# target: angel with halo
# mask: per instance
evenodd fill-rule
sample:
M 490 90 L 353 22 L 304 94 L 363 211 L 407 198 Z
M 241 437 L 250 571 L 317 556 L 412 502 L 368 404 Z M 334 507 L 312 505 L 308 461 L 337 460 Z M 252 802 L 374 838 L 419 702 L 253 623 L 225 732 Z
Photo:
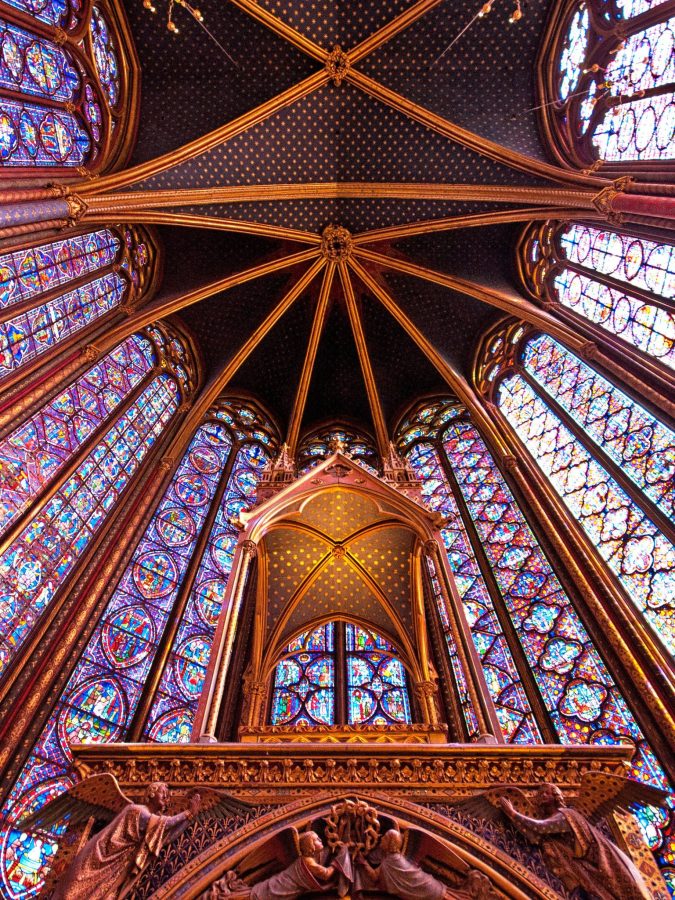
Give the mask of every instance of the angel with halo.
M 598 822 L 614 809 L 634 803 L 662 806 L 668 795 L 659 789 L 619 776 L 589 771 L 582 778 L 578 794 L 569 804 L 556 784 L 542 783 L 531 798 L 514 786 L 499 788 L 462 802 L 455 806 L 483 818 L 494 819 L 499 809 L 529 842 L 539 845 L 548 868 L 570 891 L 581 887 L 593 900 L 651 900 L 652 894 L 632 860 L 604 833 L 597 827 Z
M 88 777 L 22 821 L 19 826 L 24 830 L 45 829 L 60 823 L 67 817 L 69 827 L 75 827 L 91 818 L 108 822 L 80 849 L 59 881 L 51 900 L 122 900 L 127 897 L 148 863 L 159 854 L 162 848 L 178 838 L 192 820 L 211 816 L 244 815 L 251 807 L 233 800 L 223 793 L 208 789 L 172 797 L 166 783 L 156 781 L 148 786 L 143 803 L 134 803 L 123 794 L 115 777 L 108 773 Z

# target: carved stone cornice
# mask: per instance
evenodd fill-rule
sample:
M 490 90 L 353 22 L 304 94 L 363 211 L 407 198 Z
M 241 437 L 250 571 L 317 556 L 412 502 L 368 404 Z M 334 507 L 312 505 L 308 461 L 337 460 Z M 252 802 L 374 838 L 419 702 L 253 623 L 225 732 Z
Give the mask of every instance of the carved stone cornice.
M 276 741 L 257 746 L 251 743 L 188 745 L 179 747 L 150 744 L 77 745 L 72 748 L 77 771 L 82 776 L 99 772 L 111 772 L 130 795 L 152 781 L 162 780 L 173 786 L 204 785 L 227 788 L 242 796 L 278 798 L 280 791 L 313 792 L 327 787 L 380 789 L 389 785 L 409 796 L 463 797 L 506 783 L 527 787 L 550 781 L 572 791 L 578 788 L 583 774 L 592 771 L 626 775 L 632 748 L 623 745 L 566 747 L 558 745 L 529 747 L 477 744 L 417 744 L 413 745 L 370 743 L 355 745 L 336 742 L 304 743 L 295 750 L 292 744 Z
M 239 730 L 240 740 L 244 743 L 276 743 L 280 742 L 307 743 L 325 742 L 332 743 L 385 744 L 395 743 L 414 744 L 445 743 L 447 739 L 447 728 L 442 725 L 414 724 L 399 726 L 387 726 L 362 724 L 325 726 L 314 726 L 301 723 L 290 726 L 271 725 L 261 726 L 242 726 Z

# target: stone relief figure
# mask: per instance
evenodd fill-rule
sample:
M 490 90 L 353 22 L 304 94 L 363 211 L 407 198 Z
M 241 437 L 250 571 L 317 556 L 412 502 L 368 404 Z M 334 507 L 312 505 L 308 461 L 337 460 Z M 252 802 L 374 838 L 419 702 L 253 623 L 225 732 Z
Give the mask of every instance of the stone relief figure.
M 491 900 L 495 897 L 489 879 L 478 871 L 469 869 L 466 863 L 446 846 L 422 831 L 408 828 L 403 835 L 397 828 L 389 828 L 382 836 L 380 813 L 364 801 L 345 799 L 333 805 L 325 818 L 312 824 L 311 829 L 301 834 L 294 828 L 283 829 L 241 862 L 237 872 L 230 871 L 202 896 L 202 900 L 297 900 L 302 894 L 330 891 L 340 897 L 357 895 L 370 889 L 384 891 L 403 900 Z M 420 861 L 432 856 L 437 861 L 436 869 L 447 879 L 448 885 L 421 868 Z M 268 875 L 279 864 L 284 866 L 283 871 Z M 327 846 L 326 850 L 317 832 L 322 830 Z
M 494 819 L 499 809 L 529 842 L 540 845 L 544 861 L 569 891 L 581 888 L 587 896 L 596 900 L 650 900 L 653 896 L 634 863 L 596 824 L 613 809 L 637 802 L 661 806 L 668 795 L 660 790 L 619 776 L 590 772 L 583 776 L 581 786 L 573 802 L 567 802 L 557 785 L 543 783 L 531 798 L 514 786 L 506 786 L 455 805 L 485 819 Z
M 303 894 L 323 891 L 336 886 L 335 875 L 342 870 L 338 860 L 327 866 L 322 865 L 316 858 L 324 849 L 323 843 L 316 832 L 310 830 L 298 835 L 297 829 L 288 829 L 294 839 L 298 854 L 296 859 L 280 872 L 250 887 L 231 872 L 214 884 L 206 896 L 211 900 L 220 900 L 226 898 L 233 900 L 293 900 Z
M 367 887 L 369 883 L 402 900 L 463 900 L 471 898 L 478 900 L 487 900 L 494 896 L 489 879 L 477 870 L 470 871 L 460 888 L 451 888 L 429 873 L 424 871 L 418 863 L 410 859 L 403 852 L 404 836 L 396 829 L 390 829 L 381 837 L 380 846 L 381 862 L 377 869 L 373 867 L 363 855 L 357 856 L 357 866 L 365 870 L 366 877 L 358 886 Z
M 243 815 L 251 808 L 233 800 L 224 794 L 208 789 L 172 798 L 168 786 L 161 781 L 148 785 L 143 803 L 134 803 L 122 793 L 116 780 L 111 774 L 90 776 L 21 822 L 25 829 L 46 828 L 61 823 L 66 815 L 71 829 L 88 820 L 103 820 L 108 823 L 87 841 L 58 879 L 52 900 L 121 900 L 128 895 L 148 863 L 160 853 L 162 847 L 175 840 L 192 820 L 204 816 Z

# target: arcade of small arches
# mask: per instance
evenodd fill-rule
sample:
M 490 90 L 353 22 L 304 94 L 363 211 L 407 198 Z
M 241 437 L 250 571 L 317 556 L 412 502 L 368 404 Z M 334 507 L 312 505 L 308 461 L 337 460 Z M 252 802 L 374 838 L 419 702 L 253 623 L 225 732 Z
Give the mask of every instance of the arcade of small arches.
M 0 893 L 12 900 L 46 897 L 96 824 L 63 819 L 29 828 L 21 824 L 93 774 L 108 773 L 134 802 L 147 782 L 166 781 L 174 791 L 220 786 L 253 809 L 250 817 L 194 825 L 135 875 L 132 897 L 221 897 L 233 892 L 227 872 L 255 884 L 258 861 L 292 828 L 310 830 L 340 809 L 353 825 L 372 803 L 383 821 L 406 828 L 408 845 L 457 896 L 592 898 L 590 884 L 562 876 L 536 842 L 460 803 L 508 782 L 532 800 L 541 781 L 558 783 L 571 809 L 589 772 L 638 785 L 623 805 L 608 803 L 601 827 L 639 867 L 649 897 L 675 896 L 675 814 L 672 806 L 675 675 L 675 255 L 672 176 L 675 153 L 675 8 L 670 0 L 558 0 L 551 5 L 536 68 L 539 121 L 553 164 L 499 146 L 419 108 L 357 69 L 360 61 L 437 4 L 420 0 L 341 58 L 340 78 L 458 144 L 533 178 L 500 189 L 502 209 L 360 231 L 332 223 L 320 232 L 224 218 L 218 211 L 232 185 L 161 190 L 161 176 L 265 121 L 275 109 L 130 167 L 139 112 L 141 67 L 123 5 L 114 0 L 5 0 L 0 9 L 0 671 L 1 748 Z M 405 238 L 499 223 L 523 223 L 513 254 L 518 293 L 418 265 L 396 245 Z M 283 252 L 199 286 L 166 289 L 162 226 L 239 232 L 283 242 Z M 468 372 L 406 310 L 391 286 L 402 275 L 452 290 L 499 311 L 479 333 Z M 283 277 L 283 296 L 215 370 L 182 312 L 270 274 Z M 291 410 L 286 417 L 235 381 L 289 310 L 305 296 L 314 301 Z M 308 416 L 320 345 L 333 304 L 348 320 L 371 422 L 346 409 L 321 421 Z M 370 333 L 364 325 L 364 297 L 395 323 L 445 385 L 444 391 L 411 391 L 405 404 L 386 414 Z M 329 83 L 336 58 L 261 4 L 235 0 L 240 10 L 323 65 L 316 87 Z M 455 200 L 485 202 L 476 185 L 445 185 Z M 492 894 L 468 894 L 474 868 L 490 882 Z M 372 197 L 399 197 L 400 187 L 379 183 Z M 343 197 L 361 196 L 366 187 L 338 184 Z M 276 185 L 279 197 L 294 197 L 292 185 Z

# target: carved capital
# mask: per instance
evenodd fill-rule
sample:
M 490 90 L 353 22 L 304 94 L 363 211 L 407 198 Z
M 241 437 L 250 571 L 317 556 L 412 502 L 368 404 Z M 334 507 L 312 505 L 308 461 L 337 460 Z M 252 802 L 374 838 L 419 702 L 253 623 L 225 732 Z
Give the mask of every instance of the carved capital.
M 171 470 L 174 466 L 176 462 L 176 457 L 166 456 L 161 459 L 158 467 L 161 472 L 167 472 Z
M 349 58 L 339 45 L 335 45 L 328 57 L 326 61 L 326 69 L 335 86 L 340 86 L 346 76 L 350 66 Z
M 613 204 L 616 197 L 619 193 L 625 192 L 626 188 L 632 184 L 634 180 L 631 176 L 622 176 L 603 189 L 592 198 L 593 207 L 610 220 L 612 217 L 621 216 L 613 209 Z
M 255 558 L 257 555 L 257 546 L 255 542 L 251 540 L 245 540 L 242 544 L 242 552 L 245 558 Z
M 68 207 L 68 222 L 71 227 L 77 224 L 77 223 L 88 210 L 88 206 L 83 199 L 76 195 L 71 194 L 66 197 L 66 203 Z
M 424 555 L 433 559 L 437 557 L 439 553 L 439 549 L 437 541 L 433 540 L 427 540 L 423 546 Z
M 600 352 L 598 347 L 593 341 L 588 341 L 581 346 L 580 354 L 585 361 L 592 361 L 597 359 Z
M 88 362 L 92 362 L 98 359 L 101 353 L 101 350 L 93 344 L 88 344 L 82 349 L 81 353 L 84 359 Z
M 435 697 L 437 693 L 437 684 L 433 681 L 427 680 L 414 683 L 414 687 L 416 694 L 420 700 L 429 697 Z
M 505 454 L 502 458 L 502 464 L 504 468 L 508 471 L 515 471 L 518 467 L 519 463 L 517 458 L 513 455 L 509 454 Z

